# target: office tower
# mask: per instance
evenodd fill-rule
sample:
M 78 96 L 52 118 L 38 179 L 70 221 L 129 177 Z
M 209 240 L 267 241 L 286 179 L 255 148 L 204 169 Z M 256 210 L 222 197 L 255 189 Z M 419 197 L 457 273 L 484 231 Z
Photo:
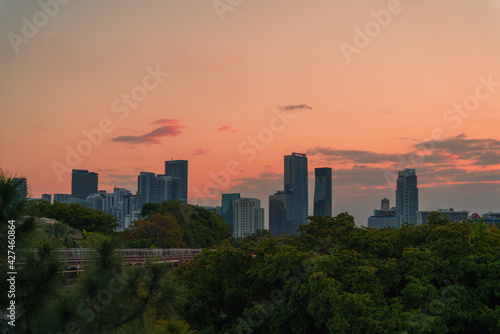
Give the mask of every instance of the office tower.
M 66 202 L 71 196 L 70 194 L 54 194 L 54 202 Z
M 165 175 L 167 176 L 180 177 L 181 181 L 180 200 L 187 203 L 188 193 L 188 160 L 172 160 L 170 161 L 165 161 Z
M 264 229 L 264 209 L 260 207 L 260 200 L 252 198 L 241 198 L 236 200 L 234 206 L 234 224 L 235 226 L 233 234 L 235 238 L 240 238 L 245 237 L 254 233 L 258 229 Z
M 52 201 L 52 195 L 50 194 L 42 194 L 41 199 L 45 201 L 48 201 L 50 204 Z
M 13 178 L 12 180 L 16 182 L 19 182 L 19 184 L 17 188 L 19 192 L 19 195 L 21 199 L 27 199 L 28 195 L 27 190 L 27 179 L 25 178 Z
M 143 204 L 156 202 L 156 198 L 155 198 L 157 190 L 156 191 L 157 184 L 156 180 L 156 176 L 154 173 L 146 172 L 141 172 L 138 176 L 138 186 L 137 195 L 139 199 L 139 210 L 141 209 Z
M 157 197 L 156 202 L 160 203 L 164 201 L 182 200 L 182 181 L 180 177 L 171 176 L 163 175 L 157 175 Z
M 228 194 L 222 194 L 221 205 L 221 214 L 224 219 L 226 223 L 230 225 L 234 232 L 234 204 L 236 200 L 240 199 L 240 193 L 232 193 Z
M 417 215 L 416 213 L 419 209 L 419 201 L 417 183 L 417 176 L 414 169 L 406 169 L 403 171 L 399 171 L 398 173 L 396 193 L 396 213 L 398 217 L 398 222 L 400 227 L 404 223 L 417 224 Z
M 368 218 L 368 228 L 375 228 L 379 229 L 384 228 L 399 228 L 399 221 L 397 215 L 396 217 L 396 212 L 395 208 L 389 209 L 390 204 L 388 198 L 381 199 L 381 204 L 380 209 L 375 209 L 373 216 Z
M 292 155 L 286 155 L 284 158 L 284 191 L 288 191 L 292 193 L 291 206 L 286 209 L 291 209 L 291 217 L 292 223 L 298 227 L 299 225 L 308 223 L 307 217 L 308 215 L 308 169 L 307 158 L 305 154 L 296 153 L 292 153 Z
M 72 178 L 71 195 L 73 198 L 77 198 L 85 200 L 88 196 L 97 192 L 98 188 L 98 174 L 93 172 L 89 172 L 88 170 L 82 170 L 72 169 Z
M 332 168 L 324 168 L 315 168 L 315 180 L 314 203 L 314 215 L 327 216 L 332 216 Z
M 286 233 L 292 235 L 296 233 L 296 225 L 292 224 L 291 215 L 291 210 L 288 210 L 288 206 L 291 205 L 292 197 L 291 192 L 279 191 L 272 195 L 269 196 L 269 230 L 272 236 L 278 236 Z

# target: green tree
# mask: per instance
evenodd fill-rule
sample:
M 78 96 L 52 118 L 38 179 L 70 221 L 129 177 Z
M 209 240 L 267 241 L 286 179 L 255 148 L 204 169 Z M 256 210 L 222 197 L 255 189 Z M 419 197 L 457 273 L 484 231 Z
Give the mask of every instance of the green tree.
M 86 231 L 91 232 L 112 233 L 118 225 L 117 220 L 113 215 L 109 215 L 99 210 L 90 209 L 74 203 L 69 204 L 67 203 L 55 202 L 52 204 L 46 201 L 37 201 L 35 202 L 30 202 L 28 208 L 28 213 L 35 216 L 55 219 L 66 224 L 71 227 L 81 231 L 85 229 Z
M 215 213 L 198 206 L 190 205 L 180 201 L 167 201 L 157 204 L 149 203 L 143 205 L 141 212 L 142 217 L 147 217 L 156 213 L 163 214 L 169 214 L 173 216 L 179 224 L 183 231 L 183 240 L 186 244 L 188 248 L 207 248 L 220 245 L 223 240 L 228 239 L 231 235 L 231 228 L 224 220 L 221 216 Z
M 176 220 L 171 214 L 152 214 L 147 218 L 135 221 L 123 232 L 123 236 L 126 242 L 128 242 L 130 248 L 130 243 L 138 242 L 149 246 L 154 245 L 160 248 L 184 248 L 186 245 L 182 239 L 183 232 Z

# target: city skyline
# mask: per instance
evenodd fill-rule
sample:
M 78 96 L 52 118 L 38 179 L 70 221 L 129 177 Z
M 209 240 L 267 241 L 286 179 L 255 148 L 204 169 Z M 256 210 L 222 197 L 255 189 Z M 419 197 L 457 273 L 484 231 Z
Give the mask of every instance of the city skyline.
M 32 196 L 69 193 L 72 168 L 98 172 L 100 188 L 111 192 L 114 186 L 135 190 L 136 178 L 140 171 L 162 172 L 166 159 L 189 159 L 188 202 L 214 206 L 220 203 L 220 193 L 241 193 L 244 197 L 259 198 L 267 213 L 268 196 L 283 188 L 282 155 L 303 151 L 309 158 L 309 215 L 313 209 L 314 167 L 332 167 L 333 215 L 346 211 L 353 215 L 358 225 L 363 225 L 384 196 L 395 202 L 393 191 L 398 169 L 415 168 L 419 174 L 420 209 L 458 208 L 476 212 L 499 211 L 500 175 L 500 135 L 497 130 L 500 99 L 500 19 L 500 1 L 462 2 L 405 1 L 389 11 L 389 1 L 345 2 L 291 3 L 279 0 L 271 4 L 244 2 L 221 15 L 210 2 L 202 4 L 145 1 L 141 4 L 115 1 L 62 4 L 47 24 L 28 37 L 23 36 L 23 25 L 44 9 L 36 2 L 3 1 L 0 5 L 0 28 L 6 37 L 1 40 L 2 72 L 0 96 L 2 107 L 0 167 L 9 173 L 28 179 Z M 8 36 L 14 34 L 26 39 L 16 45 Z

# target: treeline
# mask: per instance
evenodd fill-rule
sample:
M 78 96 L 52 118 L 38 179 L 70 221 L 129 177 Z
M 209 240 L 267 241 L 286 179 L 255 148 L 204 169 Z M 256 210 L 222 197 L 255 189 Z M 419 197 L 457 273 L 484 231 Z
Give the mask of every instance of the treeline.
M 387 229 L 379 230 L 356 227 L 352 216 L 344 213 L 334 217 L 310 217 L 310 223 L 300 227 L 298 237 L 278 238 L 263 236 L 258 240 L 243 242 L 238 249 L 227 243 L 215 251 L 204 251 L 202 255 L 174 271 L 177 279 L 188 287 L 188 303 L 182 314 L 191 325 L 202 333 L 469 333 L 500 333 L 500 236 L 498 227 L 480 222 L 451 223 L 434 212 L 428 224 L 420 226 L 405 225 L 400 229 Z
M 194 248 L 201 248 L 214 247 L 221 244 L 223 240 L 230 238 L 232 232 L 231 228 L 223 219 L 220 215 L 201 207 L 184 203 L 180 201 L 167 201 L 158 204 L 148 203 L 143 205 L 141 212 L 141 216 L 145 217 L 144 219 L 134 222 L 124 234 L 126 240 L 137 246 L 146 245 L 150 244 L 162 248 L 177 248 L 181 247 Z
M 231 234 L 231 228 L 220 215 L 198 206 L 189 205 L 179 201 L 173 201 L 156 204 L 149 203 L 144 205 L 140 214 L 145 218 L 133 222 L 124 232 L 114 232 L 118 224 L 115 217 L 98 210 L 87 208 L 79 205 L 56 202 L 52 204 L 46 201 L 27 202 L 25 212 L 27 216 L 50 218 L 82 232 L 86 237 L 88 233 L 96 233 L 113 234 L 122 240 L 121 246 L 132 248 L 205 248 L 220 245 L 223 240 L 230 238 Z M 75 242 L 72 238 L 62 245 L 66 247 L 76 247 Z

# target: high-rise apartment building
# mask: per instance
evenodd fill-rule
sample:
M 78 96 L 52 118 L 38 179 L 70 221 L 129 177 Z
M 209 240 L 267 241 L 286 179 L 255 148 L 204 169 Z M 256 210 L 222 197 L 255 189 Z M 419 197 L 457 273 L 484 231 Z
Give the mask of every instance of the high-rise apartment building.
M 156 201 L 157 186 L 156 177 L 155 173 L 145 172 L 141 172 L 138 176 L 138 188 L 137 193 L 139 204 L 139 209 L 142 208 L 142 205 L 148 203 L 155 203 Z
M 278 236 L 286 233 L 287 234 L 292 235 L 296 233 L 297 226 L 292 223 L 291 214 L 291 210 L 288 210 L 288 206 L 290 206 L 292 201 L 292 196 L 291 192 L 279 191 L 272 195 L 269 196 L 269 232 L 274 236 Z
M 234 232 L 234 204 L 236 200 L 240 199 L 240 193 L 232 193 L 228 194 L 222 194 L 221 205 L 221 214 L 224 219 L 226 223 L 230 225 Z
M 180 196 L 179 200 L 183 201 L 183 202 L 187 203 L 188 193 L 188 160 L 173 160 L 169 161 L 165 161 L 165 176 L 171 176 L 180 178 L 181 186 L 180 192 Z
M 332 216 L 332 168 L 323 167 L 325 168 L 315 168 L 315 179 L 314 202 L 314 215 L 327 216 Z
M 233 234 L 235 238 L 242 238 L 252 234 L 258 229 L 264 229 L 264 209 L 260 207 L 260 200 L 253 198 L 241 198 L 236 200 L 234 206 L 234 229 Z
M 291 200 L 291 204 L 287 209 L 291 210 L 291 222 L 297 226 L 308 223 L 307 217 L 308 215 L 308 163 L 306 154 L 296 153 L 291 153 L 293 154 L 284 156 L 284 191 L 291 192 L 292 196 Z
M 164 201 L 182 200 L 182 179 L 179 177 L 164 175 L 157 175 L 157 184 L 158 182 L 157 191 L 157 197 L 156 202 L 160 203 Z
M 398 173 L 396 193 L 396 213 L 398 217 L 399 228 L 404 222 L 417 225 L 417 212 L 419 209 L 419 199 L 417 183 L 417 176 L 414 169 L 406 169 L 403 171 L 399 171 Z
M 72 178 L 71 195 L 73 198 L 77 198 L 85 200 L 88 196 L 97 193 L 98 187 L 98 174 L 87 170 L 82 170 L 72 169 Z
M 138 187 L 137 194 L 140 209 L 144 203 L 160 203 L 164 201 L 178 200 L 182 200 L 182 182 L 181 178 L 167 175 L 155 175 L 154 173 L 146 172 L 141 172 L 138 178 Z

